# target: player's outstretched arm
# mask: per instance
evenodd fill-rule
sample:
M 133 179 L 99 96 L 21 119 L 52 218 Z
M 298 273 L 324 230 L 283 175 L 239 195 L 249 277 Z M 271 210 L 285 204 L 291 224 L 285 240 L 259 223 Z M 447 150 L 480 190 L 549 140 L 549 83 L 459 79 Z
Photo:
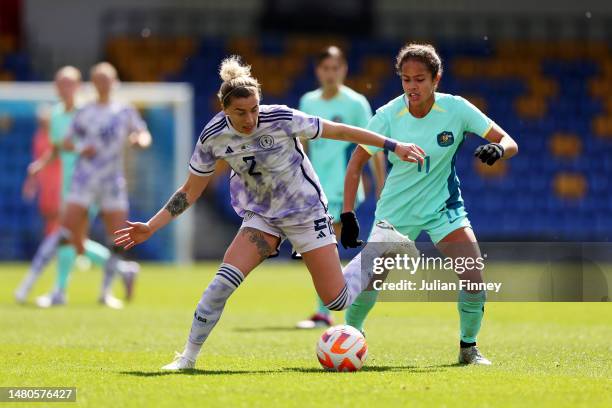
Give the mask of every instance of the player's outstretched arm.
M 177 217 L 193 204 L 200 196 L 207 186 L 210 180 L 211 176 L 197 176 L 191 173 L 185 183 L 179 188 L 162 209 L 161 209 L 146 223 L 126 221 L 128 227 L 115 231 L 115 244 L 128 249 L 147 240 L 159 229 L 163 227 L 170 222 L 173 218 Z
M 325 120 L 321 120 L 323 124 L 323 128 L 322 137 L 337 140 L 341 140 L 360 144 L 373 146 L 386 149 L 393 152 L 403 161 L 414 162 L 418 162 L 422 163 L 425 153 L 420 147 L 415 144 L 409 143 L 402 143 L 368 130 L 357 127 L 329 121 Z

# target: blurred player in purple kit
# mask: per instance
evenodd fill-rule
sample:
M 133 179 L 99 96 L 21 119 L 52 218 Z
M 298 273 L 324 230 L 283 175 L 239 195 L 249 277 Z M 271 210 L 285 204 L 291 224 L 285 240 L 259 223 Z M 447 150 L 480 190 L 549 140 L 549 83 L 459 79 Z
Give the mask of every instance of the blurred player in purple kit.
M 75 151 L 73 141 L 66 138 L 72 128 L 73 121 L 79 110 L 76 103 L 76 97 L 81 81 L 81 72 L 73 66 L 65 66 L 58 70 L 55 77 L 55 84 L 60 101 L 52 108 L 50 122 L 50 136 L 53 148 L 28 167 L 29 179 L 35 176 L 58 158 L 60 159 L 62 176 L 61 191 L 64 210 L 70 194 L 74 172 L 80 160 L 79 153 Z M 16 300 L 21 303 L 25 301 L 32 287 L 52 258 L 57 254 L 58 266 L 56 283 L 52 292 L 36 299 L 37 306 L 44 307 L 62 305 L 66 303 L 66 291 L 70 275 L 77 255 L 74 246 L 68 241 L 69 231 L 64 226 L 43 240 L 34 257 L 30 269 L 15 293 Z M 83 245 L 85 254 L 93 263 L 105 268 L 105 275 L 114 270 L 120 273 L 126 287 L 126 296 L 129 300 L 132 294 L 134 280 L 139 267 L 137 263 L 113 260 L 110 252 L 104 245 L 85 238 Z M 104 304 L 118 308 L 122 303 L 108 294 L 104 298 Z M 101 101 L 107 100 L 109 91 L 96 85 Z M 89 218 L 95 218 L 98 212 L 98 207 L 94 205 L 88 208 Z M 112 77 L 114 71 L 111 65 L 105 68 Z M 84 235 L 88 225 L 87 220 L 82 225 Z M 73 216 L 70 214 L 64 214 L 64 218 Z

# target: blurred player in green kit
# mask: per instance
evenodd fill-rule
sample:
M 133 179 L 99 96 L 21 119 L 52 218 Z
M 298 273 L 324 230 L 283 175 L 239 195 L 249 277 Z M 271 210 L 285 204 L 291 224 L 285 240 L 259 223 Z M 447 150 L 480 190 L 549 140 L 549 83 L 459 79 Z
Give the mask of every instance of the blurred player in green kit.
M 77 110 L 76 96 L 81 84 L 81 73 L 76 67 L 66 66 L 58 70 L 55 77 L 55 85 L 60 101 L 52 109 L 50 120 L 50 137 L 53 148 L 34 162 L 28 168 L 28 176 L 33 177 L 58 157 L 61 163 L 62 176 L 61 197 L 63 206 L 69 192 L 76 163 L 79 156 L 70 142 L 64 141 Z M 66 303 L 66 291 L 70 274 L 73 268 L 77 255 L 74 247 L 62 238 L 62 227 L 46 237 L 40 245 L 32 261 L 30 269 L 20 285 L 15 292 L 15 300 L 20 303 L 25 302 L 34 284 L 41 274 L 45 266 L 57 255 L 57 278 L 55 287 L 51 293 L 38 297 L 36 303 L 41 307 L 59 306 Z M 103 245 L 91 240 L 86 240 L 84 254 L 94 264 L 104 268 L 111 255 L 109 250 Z M 123 278 L 126 289 L 126 298 L 131 298 L 135 278 L 140 266 L 134 262 L 124 261 L 116 265 L 116 269 Z M 122 307 L 122 302 L 111 295 L 107 287 L 102 303 L 112 308 L 118 308 Z M 95 217 L 97 211 L 93 209 L 90 213 L 91 219 Z
M 320 87 L 303 95 L 300 101 L 299 110 L 332 121 L 365 128 L 372 115 L 371 108 L 365 96 L 360 94 L 343 84 L 348 68 L 343 52 L 337 46 L 328 46 L 317 56 L 315 71 Z M 342 141 L 321 138 L 308 143 L 308 155 L 317 174 L 329 203 L 328 213 L 334 218 L 334 231 L 337 237 L 340 233 L 340 218 L 343 202 L 344 179 L 349 156 L 354 146 L 350 143 Z M 308 319 L 297 323 L 296 327 L 303 329 L 330 326 L 332 322 L 330 312 L 324 305 L 321 299 L 317 298 L 317 311 Z M 374 162 L 374 169 L 377 197 L 382 187 L 385 176 L 385 157 L 381 151 Z M 359 205 L 364 199 L 363 185 L 360 185 L 355 204 Z

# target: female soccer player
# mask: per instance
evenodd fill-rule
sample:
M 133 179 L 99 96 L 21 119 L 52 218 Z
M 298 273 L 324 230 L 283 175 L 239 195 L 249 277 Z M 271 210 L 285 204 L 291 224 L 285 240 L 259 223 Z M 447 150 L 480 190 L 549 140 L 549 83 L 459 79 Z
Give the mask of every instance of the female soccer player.
M 117 81 L 116 69 L 110 63 L 100 63 L 91 68 L 91 79 L 97 93 L 97 100 L 86 105 L 74 115 L 66 138 L 68 147 L 73 148 L 79 155 L 76 162 L 66 202 L 66 207 L 62 216 L 61 243 L 72 243 L 79 254 L 84 252 L 85 236 L 88 225 L 88 211 L 93 204 L 98 206 L 108 234 L 119 228 L 127 216 L 128 202 L 123 162 L 123 149 L 127 138 L 132 145 L 144 148 L 150 145 L 151 137 L 144 123 L 134 108 L 112 100 L 112 93 Z M 117 265 L 123 256 L 122 248 L 114 245 L 111 249 L 112 254 L 105 265 L 104 277 L 99 302 L 113 308 L 120 308 L 122 303 L 111 295 L 111 284 L 117 269 Z M 128 285 L 128 294 L 131 289 Z
M 518 145 L 505 131 L 462 97 L 435 92 L 442 74 L 442 63 L 435 49 L 430 45 L 409 44 L 401 49 L 396 59 L 396 70 L 401 79 L 404 93 L 378 109 L 368 125 L 368 129 L 402 141 L 416 143 L 427 151 L 423 165 L 409 166 L 391 157 L 392 167 L 377 205 L 375 220 L 386 221 L 414 241 L 423 229 L 428 233 L 432 241 L 445 257 L 470 257 L 474 259 L 480 256 L 478 244 L 465 210 L 455 169 L 457 151 L 463 142 L 465 132 L 474 133 L 486 139 L 489 143 L 478 147 L 474 155 L 490 166 L 500 159 L 507 159 L 518 153 Z M 492 364 L 477 350 L 476 340 L 481 324 L 486 296 L 485 291 L 460 291 L 458 302 L 460 318 L 460 344 L 459 363 Z M 361 170 L 370 157 L 380 149 L 361 145 L 355 151 L 349 163 L 346 175 L 341 240 L 344 246 L 355 247 L 360 245 L 357 241 L 359 229 L 355 216 L 352 212 Z M 376 291 L 368 291 L 359 296 L 347 312 L 347 324 L 362 330 L 365 317 L 376 301 Z M 479 283 L 483 280 L 479 269 L 473 269 L 462 274 L 461 279 Z
M 61 200 L 64 204 L 68 197 L 75 167 L 78 160 L 78 153 L 68 144 L 64 143 L 72 122 L 78 109 L 76 103 L 76 97 L 81 81 L 81 73 L 77 68 L 70 66 L 64 66 L 58 70 L 55 76 L 55 85 L 60 101 L 52 109 L 50 120 L 50 136 L 53 147 L 28 167 L 28 179 L 32 179 L 50 164 L 56 162 L 55 158 L 60 158 L 62 179 L 61 184 Z M 70 273 L 76 260 L 76 252 L 73 246 L 66 239 L 62 239 L 63 234 L 61 227 L 45 238 L 37 250 L 28 273 L 14 294 L 16 299 L 20 304 L 25 301 L 34 283 L 41 275 L 44 268 L 57 253 L 57 278 L 55 287 L 51 293 L 40 296 L 36 299 L 37 306 L 44 307 L 62 305 L 66 303 L 66 298 L 65 294 Z M 86 256 L 94 263 L 103 268 L 111 257 L 110 251 L 103 245 L 91 240 L 87 239 L 84 244 Z M 123 278 L 128 299 L 131 295 L 135 275 L 139 267 L 137 263 L 121 261 L 116 263 L 116 268 Z M 108 295 L 104 303 L 108 305 L 120 305 L 119 301 L 114 299 Z M 98 210 L 94 208 L 89 211 L 90 218 L 94 218 Z
M 220 71 L 222 82 L 218 95 L 223 109 L 203 129 L 189 165 L 191 174 L 164 207 L 146 223 L 127 222 L 129 227 L 117 231 L 115 243 L 128 249 L 148 239 L 155 231 L 164 226 L 194 203 L 209 183 L 217 160 L 225 160 L 233 170 L 230 179 L 231 203 L 243 220 L 242 226 L 227 251 L 216 275 L 203 294 L 197 306 L 185 350 L 162 369 L 175 370 L 193 368 L 200 349 L 219 319 L 228 298 L 254 268 L 276 251 L 281 241 L 287 237 L 302 257 L 312 277 L 315 288 L 330 310 L 343 310 L 369 283 L 370 277 L 356 270 L 350 275 L 343 276 L 327 206 L 327 200 L 309 160 L 304 154 L 298 138 L 314 139 L 320 137 L 357 142 L 391 150 L 402 160 L 416 162 L 421 160 L 424 152 L 414 144 L 402 144 L 369 131 L 347 125 L 334 123 L 279 105 L 260 105 L 261 90 L 258 81 L 250 76 L 250 67 L 241 65 L 237 57 L 233 56 L 223 61 Z M 397 241 L 399 235 L 389 230 L 386 235 L 375 237 L 384 242 Z
M 299 110 L 308 114 L 332 121 L 365 128 L 372 115 L 370 106 L 366 98 L 343 84 L 348 68 L 343 52 L 337 46 L 328 46 L 317 56 L 315 71 L 320 87 L 303 95 L 300 101 Z M 307 144 L 308 156 L 321 183 L 324 192 L 329 201 L 328 212 L 333 218 L 333 226 L 336 237 L 340 235 L 340 215 L 342 211 L 343 201 L 344 178 L 348 162 L 349 151 L 355 146 L 350 143 L 331 139 L 320 138 Z M 317 310 L 310 318 L 297 323 L 296 328 L 307 329 L 332 325 L 331 313 L 317 296 Z M 381 190 L 384 182 L 386 159 L 381 151 L 375 158 L 374 167 L 376 187 L 377 192 Z M 357 198 L 357 206 L 363 199 L 363 192 L 361 188 Z

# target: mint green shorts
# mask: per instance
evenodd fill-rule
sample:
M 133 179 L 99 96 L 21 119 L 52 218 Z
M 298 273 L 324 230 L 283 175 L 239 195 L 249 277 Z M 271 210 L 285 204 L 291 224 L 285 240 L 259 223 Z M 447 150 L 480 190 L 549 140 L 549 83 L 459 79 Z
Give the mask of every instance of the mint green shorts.
M 430 237 L 431 241 L 436 244 L 452 232 L 458 229 L 469 227 L 471 228 L 471 224 L 468 218 L 464 206 L 454 209 L 445 209 L 441 211 L 424 223 L 420 225 L 403 226 L 393 225 L 399 232 L 407 236 L 413 241 L 418 237 L 422 230 L 425 230 Z

